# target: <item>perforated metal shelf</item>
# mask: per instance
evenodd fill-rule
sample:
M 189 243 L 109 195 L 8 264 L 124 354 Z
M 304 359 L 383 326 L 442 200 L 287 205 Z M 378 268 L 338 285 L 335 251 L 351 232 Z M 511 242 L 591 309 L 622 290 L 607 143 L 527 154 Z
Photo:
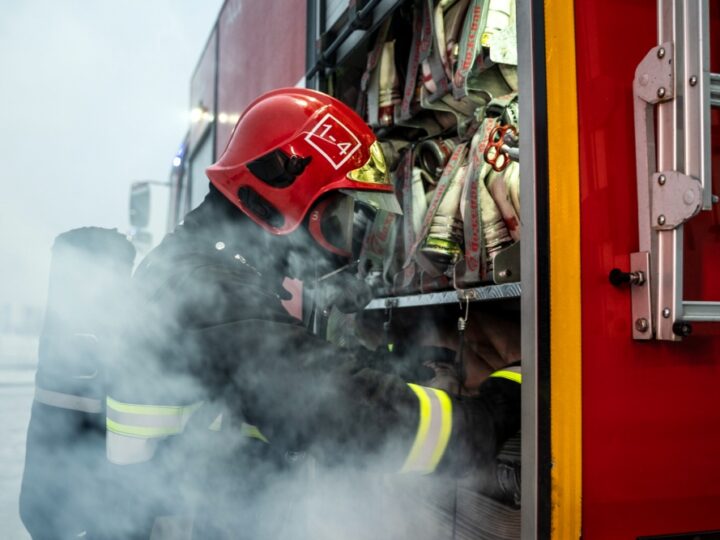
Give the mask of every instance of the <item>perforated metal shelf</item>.
M 490 285 L 465 289 L 444 291 L 412 295 L 377 298 L 370 302 L 365 309 L 370 310 L 385 309 L 390 307 L 395 308 L 416 307 L 423 306 L 447 304 L 469 301 L 473 302 L 519 298 L 521 293 L 521 283 L 507 283 L 498 285 Z

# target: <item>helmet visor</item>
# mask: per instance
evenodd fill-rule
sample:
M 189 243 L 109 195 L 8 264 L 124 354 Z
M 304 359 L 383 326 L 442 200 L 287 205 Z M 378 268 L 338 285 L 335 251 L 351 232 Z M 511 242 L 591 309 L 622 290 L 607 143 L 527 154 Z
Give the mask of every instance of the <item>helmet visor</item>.
M 402 208 L 394 192 L 369 191 L 359 190 L 339 190 L 343 193 L 351 197 L 356 201 L 362 203 L 371 207 L 375 210 L 381 210 L 396 214 L 402 215 Z

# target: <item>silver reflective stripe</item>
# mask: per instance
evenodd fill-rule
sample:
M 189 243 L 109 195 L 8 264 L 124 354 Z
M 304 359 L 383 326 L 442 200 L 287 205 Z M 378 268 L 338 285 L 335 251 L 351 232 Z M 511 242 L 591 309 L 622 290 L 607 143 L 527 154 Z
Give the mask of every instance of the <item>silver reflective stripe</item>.
M 89 413 L 98 413 L 102 412 L 102 400 L 90 398 L 48 390 L 35 386 L 35 401 L 53 407 Z
M 109 406 L 107 409 L 107 418 L 115 422 L 129 426 L 151 428 L 157 428 L 160 430 L 170 432 L 181 432 L 190 416 L 187 410 L 178 411 L 178 414 L 171 415 L 143 414 L 132 413 L 119 411 Z
M 415 472 L 423 474 L 427 474 L 434 471 L 441 459 L 447 446 L 452 428 L 452 402 L 447 394 L 441 390 L 419 386 L 414 384 L 408 384 L 418 398 L 420 411 L 418 428 L 413 445 L 400 472 Z
M 426 391 L 429 398 L 431 411 L 427 433 L 427 439 L 425 444 L 423 445 L 415 459 L 414 465 L 416 469 L 423 471 L 429 469 L 436 443 L 440 436 L 440 432 L 442 421 L 441 412 L 441 406 L 438 398 L 434 392 Z
M 108 430 L 120 434 L 143 438 L 164 437 L 181 433 L 190 418 L 203 402 L 199 402 L 189 405 L 156 405 L 136 404 L 120 402 L 107 395 L 106 401 L 107 405 L 106 425 Z
M 197 402 L 188 406 L 152 405 L 126 403 L 115 400 L 111 396 L 107 396 L 106 401 L 106 449 L 108 460 L 113 463 L 124 465 L 144 462 L 150 460 L 154 455 L 159 440 L 182 432 L 193 413 L 201 406 L 203 402 Z
M 154 456 L 158 443 L 160 439 L 156 438 L 148 439 L 119 434 L 108 430 L 106 433 L 106 455 L 109 462 L 119 465 L 126 465 L 142 463 L 148 461 Z

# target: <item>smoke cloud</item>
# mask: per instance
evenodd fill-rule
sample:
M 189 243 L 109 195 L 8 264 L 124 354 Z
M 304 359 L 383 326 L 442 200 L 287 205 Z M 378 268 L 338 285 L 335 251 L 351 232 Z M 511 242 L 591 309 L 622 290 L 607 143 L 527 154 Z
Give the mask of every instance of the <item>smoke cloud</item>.
M 31 424 L 23 503 L 25 523 L 40 536 L 49 523 L 52 533 L 70 537 L 86 532 L 88 538 L 146 538 L 191 538 L 232 538 L 514 538 L 518 513 L 480 494 L 482 478 L 471 474 L 466 477 L 397 475 L 417 426 L 403 426 L 388 438 L 382 425 L 395 417 L 394 402 L 378 413 L 354 386 L 372 367 L 403 376 L 377 387 L 373 400 L 384 402 L 382 393 L 407 380 L 427 384 L 436 374 L 423 365 L 437 353 L 419 352 L 418 344 L 452 348 L 455 312 L 442 316 L 419 313 L 416 320 L 399 318 L 389 337 L 406 351 L 401 356 L 364 352 L 365 358 L 383 357 L 384 361 L 356 361 L 356 351 L 332 345 L 309 334 L 276 311 L 287 294 L 280 285 L 285 275 L 301 278 L 309 285 L 332 266 L 301 231 L 290 239 L 271 237 L 233 209 L 207 203 L 173 234 L 177 247 L 164 247 L 141 266 L 131 287 L 123 238 L 116 234 L 113 242 L 91 238 L 60 252 L 56 243 L 37 385 L 102 401 L 105 394 L 126 403 L 194 406 L 181 434 L 154 439 L 149 445 L 149 459 L 122 465 L 107 462 L 105 454 L 105 414 L 58 410 L 36 403 Z M 503 350 L 486 337 L 477 339 L 473 355 L 488 357 L 488 370 L 520 352 Z M 366 346 L 373 348 L 383 345 L 382 321 L 351 315 L 344 320 L 360 324 Z M 485 313 L 474 320 L 490 334 L 494 325 L 511 334 L 515 316 L 491 317 Z M 501 536 L 489 524 L 504 512 L 509 516 Z M 247 423 L 257 427 L 267 442 L 248 435 Z M 268 313 L 282 319 L 280 323 L 267 323 Z M 494 351 L 494 356 L 476 352 L 478 346 Z M 358 433 L 359 424 L 372 433 Z M 481 378 L 482 366 L 471 373 Z

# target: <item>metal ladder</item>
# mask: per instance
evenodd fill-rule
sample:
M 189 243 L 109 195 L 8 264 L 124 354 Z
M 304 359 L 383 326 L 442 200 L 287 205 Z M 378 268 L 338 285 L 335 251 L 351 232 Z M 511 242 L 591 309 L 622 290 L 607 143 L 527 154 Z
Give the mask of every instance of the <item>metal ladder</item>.
M 632 293 L 632 330 L 634 339 L 677 341 L 691 332 L 691 323 L 697 321 L 720 321 L 720 301 L 689 301 L 683 299 L 683 224 L 702 211 L 710 210 L 717 199 L 712 193 L 711 176 L 710 108 L 720 106 L 720 74 L 710 73 L 708 0 L 658 0 L 658 45 L 650 50 L 637 67 L 633 84 L 638 205 L 639 251 L 631 254 L 630 273 L 615 271 L 610 280 L 630 282 Z

